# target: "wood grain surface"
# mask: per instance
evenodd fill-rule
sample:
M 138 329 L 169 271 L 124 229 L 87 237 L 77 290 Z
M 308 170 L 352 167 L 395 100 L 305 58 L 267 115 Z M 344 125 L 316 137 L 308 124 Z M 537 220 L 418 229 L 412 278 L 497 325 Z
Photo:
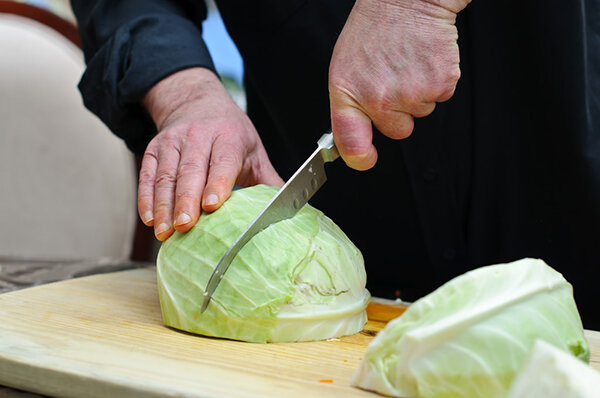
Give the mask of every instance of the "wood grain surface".
M 377 395 L 350 386 L 349 382 L 367 345 L 386 322 L 402 313 L 405 306 L 377 299 L 368 308 L 370 320 L 363 331 L 354 335 L 328 341 L 286 344 L 255 344 L 197 336 L 165 327 L 161 320 L 154 267 L 74 279 L 0 295 L 0 384 L 53 396 L 82 397 L 163 397 L 167 396 L 226 397 L 373 397 Z M 600 332 L 586 332 L 593 351 L 592 366 L 600 371 Z

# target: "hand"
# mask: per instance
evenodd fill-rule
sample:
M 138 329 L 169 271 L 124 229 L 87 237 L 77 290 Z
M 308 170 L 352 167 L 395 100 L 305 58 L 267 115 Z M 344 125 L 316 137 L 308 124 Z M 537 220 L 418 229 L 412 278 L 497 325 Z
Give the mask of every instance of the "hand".
M 230 195 L 234 185 L 247 186 L 261 183 L 280 186 L 284 183 L 271 164 L 258 135 L 249 118 L 233 101 L 215 74 L 206 68 L 191 68 L 173 74 L 155 85 L 144 97 L 143 103 L 156 124 L 159 132 L 149 144 L 143 157 L 139 176 L 138 209 L 142 221 L 149 226 L 154 226 L 155 236 L 161 241 L 166 239 L 176 230 L 182 232 L 189 230 L 196 222 L 202 209 L 209 212 L 217 210 Z
M 377 162 L 377 152 L 372 143 L 372 122 L 377 129 L 390 138 L 399 139 L 408 137 L 413 130 L 414 122 L 413 118 L 426 116 L 434 110 L 436 102 L 446 101 L 453 95 L 460 73 L 457 40 L 458 36 L 455 24 L 456 14 L 465 7 L 470 0 L 357 0 L 335 46 L 330 66 L 329 81 L 332 127 L 335 141 L 341 156 L 349 166 L 358 170 L 370 169 Z

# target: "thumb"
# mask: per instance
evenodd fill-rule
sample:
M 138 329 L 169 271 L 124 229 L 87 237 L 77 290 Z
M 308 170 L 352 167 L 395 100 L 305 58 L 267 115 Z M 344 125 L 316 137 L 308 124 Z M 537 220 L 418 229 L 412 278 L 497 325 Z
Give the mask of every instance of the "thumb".
M 372 168 L 375 164 L 377 160 L 377 152 L 372 143 L 373 132 L 370 118 L 361 110 L 350 105 L 337 105 L 332 100 L 331 113 L 332 130 L 336 146 L 340 155 L 349 167 L 358 170 L 366 170 Z

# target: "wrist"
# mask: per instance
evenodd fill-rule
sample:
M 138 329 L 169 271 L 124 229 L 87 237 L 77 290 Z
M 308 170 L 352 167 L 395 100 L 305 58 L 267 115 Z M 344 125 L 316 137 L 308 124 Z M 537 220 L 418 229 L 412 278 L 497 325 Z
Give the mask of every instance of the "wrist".
M 401 20 L 413 25 L 418 22 L 437 20 L 444 20 L 454 25 L 457 13 L 466 7 L 471 0 L 357 0 L 352 12 L 356 16 L 377 25 L 395 25 Z M 409 14 L 420 16 L 406 22 L 406 16 Z
M 465 8 L 472 0 L 418 0 L 447 10 L 452 12 L 456 14 Z
M 161 130 L 165 122 L 173 112 L 179 108 L 182 104 L 201 98 L 208 90 L 212 91 L 221 87 L 221 83 L 217 75 L 209 69 L 200 67 L 193 67 L 195 68 L 184 69 L 174 73 L 164 78 L 153 86 L 142 99 L 142 104 L 153 120 L 158 130 Z

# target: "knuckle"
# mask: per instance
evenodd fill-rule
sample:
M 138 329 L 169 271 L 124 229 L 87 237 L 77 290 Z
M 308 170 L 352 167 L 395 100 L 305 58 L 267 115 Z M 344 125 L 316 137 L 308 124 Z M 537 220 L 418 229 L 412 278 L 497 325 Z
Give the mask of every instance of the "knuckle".
M 244 128 L 243 125 L 243 120 L 236 117 L 231 117 L 220 121 L 219 130 L 219 134 L 220 139 L 233 139 L 237 136 L 237 132 Z
M 155 153 L 149 149 L 147 149 L 143 156 L 141 161 L 141 165 L 138 178 L 138 182 L 141 184 L 147 183 L 152 181 L 154 177 L 154 172 L 155 166 L 158 161 L 157 157 Z
M 453 86 L 452 87 L 448 87 L 444 92 L 442 92 L 439 98 L 439 102 L 447 101 L 448 100 L 454 95 L 455 89 L 457 87 Z
M 177 179 L 175 173 L 169 170 L 161 170 L 163 171 L 158 171 L 156 176 L 155 183 L 156 185 L 163 186 L 163 185 L 167 186 L 171 186 L 176 184 Z
M 459 66 L 455 65 L 448 71 L 447 78 L 447 82 L 452 84 L 456 84 L 460 78 L 461 76 L 461 71 Z
M 180 204 L 185 204 L 199 202 L 199 197 L 198 193 L 197 193 L 192 190 L 188 189 L 185 189 L 177 193 L 177 203 Z
M 172 127 L 163 130 L 154 138 L 156 147 L 157 147 L 156 152 L 160 152 L 162 154 L 168 153 L 175 152 L 179 153 L 180 149 L 180 130 Z M 158 154 L 154 155 L 158 161 Z
M 212 176 L 210 182 L 211 187 L 220 187 L 228 184 L 228 179 L 226 176 L 222 175 L 217 175 L 219 176 Z
M 452 68 L 441 71 L 432 79 L 430 81 L 424 89 L 423 94 L 415 105 L 439 102 L 447 100 L 453 95 L 458 81 L 460 77 L 460 68 L 456 67 L 457 68 Z M 426 114 L 418 116 L 425 116 L 432 112 L 427 112 Z
M 346 87 L 348 86 L 347 82 L 347 78 L 345 77 L 345 73 L 340 73 L 340 69 L 336 67 L 336 63 L 332 61 L 332 63 L 329 72 L 328 85 L 330 93 L 346 93 L 347 91 Z
M 410 88 L 402 93 L 402 105 L 407 111 L 411 111 L 416 108 L 423 103 L 423 98 L 427 97 L 430 88 L 423 87 L 419 82 L 414 82 Z
M 177 175 L 177 179 L 196 176 L 200 176 L 206 174 L 206 167 L 196 161 L 192 160 L 193 161 L 182 161 L 178 168 Z
M 142 162 L 147 161 L 157 160 L 157 155 L 155 142 L 151 141 L 148 145 L 144 153 L 142 158 Z
M 157 134 L 150 140 L 145 150 L 142 160 L 144 160 L 147 158 L 152 158 L 156 159 L 157 155 L 158 144 L 159 136 L 161 134 Z
M 453 96 L 456 89 L 456 83 L 448 83 L 440 93 L 439 96 L 438 101 L 445 101 L 449 99 Z
M 154 206 L 154 212 L 156 216 L 156 219 L 169 219 L 170 216 L 172 212 L 172 203 L 169 201 L 162 199 L 163 200 L 159 199 L 155 201 Z
M 154 173 L 152 172 L 147 168 L 142 167 L 139 173 L 139 177 L 138 181 L 141 186 L 149 184 L 153 182 L 154 182 Z
M 184 190 L 177 193 L 176 197 L 176 201 L 174 207 L 174 215 L 183 212 L 189 214 L 193 214 L 197 212 L 200 207 L 201 200 L 200 197 L 200 193 L 194 192 L 190 190 Z
M 409 137 L 412 133 L 414 125 L 414 120 L 412 116 L 406 113 L 396 113 L 394 117 L 388 118 L 387 122 L 379 127 L 381 127 L 380 131 L 385 135 L 393 139 L 404 139 Z
M 442 81 L 441 88 L 441 94 L 446 95 L 449 93 L 453 93 L 458 81 L 459 81 L 461 75 L 461 71 L 458 65 L 457 66 L 450 68 L 446 73 Z
M 368 92 L 361 92 L 360 96 L 356 93 L 354 88 L 359 84 L 356 83 L 352 84 L 348 84 L 346 80 L 337 76 L 332 76 L 329 82 L 329 87 L 330 99 L 333 105 L 345 105 L 360 104 L 365 106 L 369 99 Z
M 379 90 L 368 97 L 365 108 L 377 118 L 384 119 L 388 118 L 391 113 L 402 112 L 407 112 L 411 113 L 423 103 L 424 99 L 428 96 L 430 89 L 427 85 L 417 79 L 412 79 L 401 84 L 391 85 L 386 85 L 384 89 Z
M 175 127 L 171 126 L 169 126 L 159 132 L 159 133 L 155 138 L 156 140 L 161 142 L 162 143 L 167 142 L 174 141 L 178 135 L 179 130 Z
M 140 190 L 138 193 L 138 198 L 137 200 L 138 204 L 145 204 L 153 202 L 154 196 L 151 190 Z
M 207 127 L 206 121 L 202 120 L 194 120 L 189 124 L 182 134 L 182 139 L 186 142 L 190 142 L 197 143 L 199 140 L 203 142 L 207 142 L 211 139 L 209 135 L 211 129 Z
M 241 159 L 236 150 L 229 152 L 222 152 L 214 155 L 211 159 L 210 165 L 211 167 L 218 166 L 227 166 L 241 164 Z

